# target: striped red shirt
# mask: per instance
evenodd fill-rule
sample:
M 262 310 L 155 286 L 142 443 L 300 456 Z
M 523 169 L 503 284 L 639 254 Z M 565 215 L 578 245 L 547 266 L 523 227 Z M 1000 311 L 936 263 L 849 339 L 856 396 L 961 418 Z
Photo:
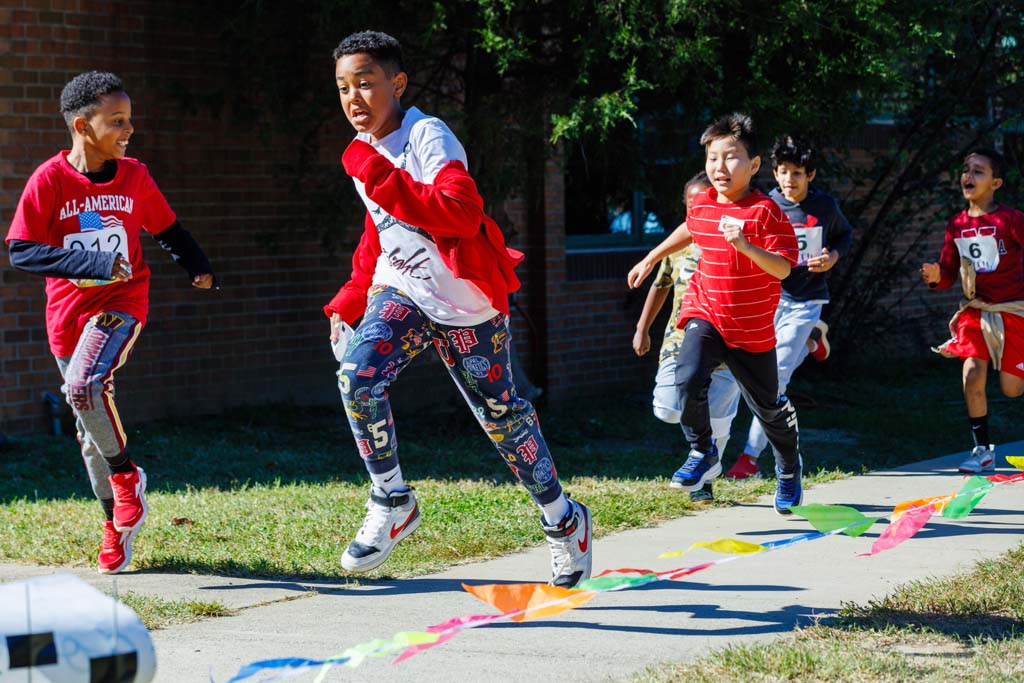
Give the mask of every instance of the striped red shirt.
M 742 221 L 745 239 L 753 245 L 782 256 L 795 265 L 798 257 L 798 246 L 793 227 L 777 204 L 767 196 L 756 189 L 736 203 L 717 203 L 717 190 L 709 188 L 696 195 L 685 221 L 695 243 L 701 250 L 700 262 L 683 302 L 678 323 L 681 328 L 689 318 L 699 318 L 710 322 L 722 335 L 727 346 L 754 352 L 768 351 L 776 346 L 774 318 L 780 296 L 781 281 L 763 270 L 749 258 L 735 250 L 722 236 L 719 226 L 730 221 Z

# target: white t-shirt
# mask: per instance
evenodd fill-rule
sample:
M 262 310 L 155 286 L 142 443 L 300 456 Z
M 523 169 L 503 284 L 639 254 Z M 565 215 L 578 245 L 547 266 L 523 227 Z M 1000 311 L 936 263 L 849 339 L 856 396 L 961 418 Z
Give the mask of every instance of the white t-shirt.
M 471 326 L 479 324 L 499 314 L 486 295 L 471 282 L 457 278 L 444 263 L 433 239 L 425 229 L 399 221 L 367 197 L 363 182 L 355 180 L 355 185 L 377 228 L 382 250 L 376 265 L 373 284 L 392 286 L 405 292 L 431 320 L 450 326 Z M 367 134 L 358 134 L 358 138 L 370 144 L 397 167 L 406 170 L 415 181 L 430 184 L 444 165 L 455 159 L 468 166 L 464 149 L 456 137 L 443 121 L 426 115 L 413 106 L 406 111 L 400 128 L 374 143 Z

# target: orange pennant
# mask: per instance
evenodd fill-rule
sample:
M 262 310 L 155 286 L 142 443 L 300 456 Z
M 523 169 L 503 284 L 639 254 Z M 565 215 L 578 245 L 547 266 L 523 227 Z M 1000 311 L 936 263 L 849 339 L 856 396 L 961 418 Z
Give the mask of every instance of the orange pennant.
M 596 592 L 576 590 L 536 583 L 520 584 L 491 584 L 471 586 L 463 583 L 463 588 L 479 599 L 495 607 L 504 614 L 512 612 L 523 612 L 511 618 L 514 621 L 519 622 L 556 615 L 584 604 L 595 596 Z
M 893 514 L 890 520 L 894 521 L 911 509 L 923 508 L 931 504 L 935 514 L 941 514 L 944 508 L 956 494 L 954 493 L 946 496 L 936 496 L 909 501 L 905 501 L 898 504 L 894 507 Z

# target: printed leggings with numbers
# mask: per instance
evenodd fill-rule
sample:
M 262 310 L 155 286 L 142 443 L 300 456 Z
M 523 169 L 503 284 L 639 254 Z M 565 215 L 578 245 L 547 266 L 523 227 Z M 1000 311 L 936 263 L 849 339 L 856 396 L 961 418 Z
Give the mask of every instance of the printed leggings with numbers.
M 430 320 L 409 297 L 396 288 L 376 286 L 370 290 L 366 312 L 346 350 L 338 374 L 339 386 L 358 450 L 370 473 L 385 473 L 398 466 L 397 442 L 388 392 L 390 385 L 415 356 L 432 344 L 482 427 L 505 462 L 539 505 L 547 504 L 558 498 L 562 492 L 552 458 L 540 429 L 536 411 L 530 403 L 517 395 L 510 366 L 510 339 L 507 316 L 501 314 L 474 326 L 447 326 Z

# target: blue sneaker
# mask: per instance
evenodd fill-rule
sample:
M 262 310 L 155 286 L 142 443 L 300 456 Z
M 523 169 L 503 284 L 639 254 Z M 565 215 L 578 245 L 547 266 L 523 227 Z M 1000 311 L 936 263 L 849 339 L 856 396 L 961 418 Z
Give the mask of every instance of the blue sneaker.
M 710 453 L 705 454 L 695 449 L 690 450 L 687 460 L 673 475 L 669 487 L 691 492 L 699 490 L 707 483 L 711 481 L 722 473 L 722 469 L 717 447 L 713 445 Z
M 790 507 L 802 505 L 802 457 L 798 457 L 798 461 L 795 467 L 790 473 L 776 467 L 777 479 L 777 488 L 774 503 L 774 509 L 780 515 L 787 516 L 792 514 Z

